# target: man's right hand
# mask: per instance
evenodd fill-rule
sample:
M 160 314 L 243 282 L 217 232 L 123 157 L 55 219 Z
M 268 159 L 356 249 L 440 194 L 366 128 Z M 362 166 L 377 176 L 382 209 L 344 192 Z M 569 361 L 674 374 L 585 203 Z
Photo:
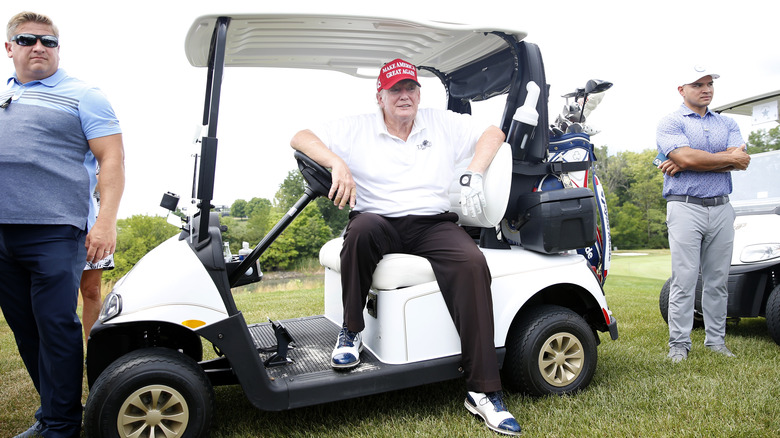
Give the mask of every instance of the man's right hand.
M 343 209 L 348 203 L 351 209 L 356 206 L 356 186 L 350 170 L 344 160 L 328 149 L 326 145 L 310 130 L 306 129 L 295 134 L 291 141 L 292 148 L 302 152 L 319 164 L 327 168 L 331 168 L 331 188 L 329 192 L 328 197 L 339 209 Z
M 348 203 L 350 208 L 354 208 L 356 204 L 356 194 L 357 196 L 356 184 L 348 167 L 343 161 L 339 159 L 340 163 L 335 164 L 332 168 L 331 176 L 332 180 L 331 188 L 328 196 L 339 209 L 343 209 Z

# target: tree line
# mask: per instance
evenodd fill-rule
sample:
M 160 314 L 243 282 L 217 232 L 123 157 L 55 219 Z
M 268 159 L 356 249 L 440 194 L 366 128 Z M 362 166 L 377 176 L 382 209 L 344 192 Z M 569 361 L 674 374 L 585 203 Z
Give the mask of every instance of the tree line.
M 641 152 L 633 152 L 625 151 L 610 155 L 606 145 L 595 148 L 597 158 L 594 169 L 604 187 L 609 211 L 612 245 L 620 249 L 646 249 L 668 248 L 668 239 L 666 227 L 666 203 L 662 196 L 663 174 L 651 163 L 657 154 L 657 149 L 647 149 Z M 759 130 L 751 132 L 748 138 L 747 153 L 753 154 L 780 149 L 780 126 L 767 130 Z
M 308 260 L 318 258 L 319 250 L 326 242 L 341 234 L 348 221 L 348 209 L 340 210 L 325 198 L 320 197 L 305 207 L 298 216 L 281 234 L 259 259 L 262 270 L 290 270 Z M 223 216 L 220 220 L 222 225 L 226 225 L 227 230 L 223 234 L 223 241 L 228 242 L 234 255 L 244 242 L 248 242 L 253 248 L 295 204 L 305 192 L 305 181 L 300 172 L 294 170 L 289 172 L 276 193 L 273 201 L 262 198 L 254 198 L 249 201 L 238 199 L 231 205 L 230 216 Z
M 610 155 L 606 145 L 595 148 L 596 161 L 594 167 L 606 194 L 611 228 L 612 246 L 621 249 L 648 249 L 668 247 L 665 221 L 666 215 L 666 204 L 662 196 L 663 175 L 651 162 L 658 153 L 654 148 L 639 152 L 623 151 Z M 319 198 L 310 203 L 259 259 L 263 270 L 291 270 L 311 259 L 316 259 L 320 248 L 329 240 L 340 235 L 348 221 L 348 209 L 340 210 L 325 198 Z M 289 172 L 272 200 L 257 198 L 236 200 L 231 206 L 229 216 L 220 217 L 221 224 L 228 228 L 223 234 L 223 241 L 229 242 L 231 250 L 235 255 L 245 241 L 253 248 L 298 200 L 304 192 L 305 182 L 301 174 L 296 170 Z M 165 240 L 180 232 L 175 226 L 168 224 L 164 217 L 138 215 L 117 221 L 118 236 L 115 257 L 116 269 L 104 272 L 104 280 L 115 281 L 129 271 L 142 256 Z M 749 135 L 748 150 L 750 154 L 780 149 L 780 126 L 769 130 L 755 131 Z
M 329 240 L 340 235 L 348 220 L 348 209 L 340 210 L 325 198 L 319 198 L 308 205 L 259 259 L 262 270 L 291 270 L 309 260 L 318 258 L 319 249 Z M 295 170 L 289 172 L 276 193 L 273 201 L 263 198 L 254 198 L 248 201 L 241 199 L 235 201 L 231 206 L 229 215 L 220 217 L 220 223 L 227 229 L 222 234 L 223 241 L 228 242 L 232 253 L 236 255 L 245 241 L 253 248 L 294 205 L 304 193 L 305 182 L 299 171 Z M 165 217 L 159 216 L 136 215 L 117 221 L 117 243 L 115 253 L 115 269 L 104 272 L 103 279 L 108 282 L 115 282 L 130 270 L 145 254 L 164 241 L 180 232 L 178 228 L 168 223 Z

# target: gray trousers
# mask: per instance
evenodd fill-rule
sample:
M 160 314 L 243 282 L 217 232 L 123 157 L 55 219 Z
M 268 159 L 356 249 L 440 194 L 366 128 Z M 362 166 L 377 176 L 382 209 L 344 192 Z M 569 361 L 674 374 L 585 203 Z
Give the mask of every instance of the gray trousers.
M 672 271 L 668 310 L 669 340 L 669 347 L 683 347 L 690 351 L 691 345 L 690 333 L 692 329 L 694 313 L 695 290 L 700 270 L 702 275 L 702 310 L 705 328 L 705 346 L 724 345 L 728 296 L 728 288 L 727 284 L 734 238 L 733 226 L 735 214 L 730 203 L 709 207 L 689 203 L 672 201 L 667 203 L 667 223 L 672 262 Z

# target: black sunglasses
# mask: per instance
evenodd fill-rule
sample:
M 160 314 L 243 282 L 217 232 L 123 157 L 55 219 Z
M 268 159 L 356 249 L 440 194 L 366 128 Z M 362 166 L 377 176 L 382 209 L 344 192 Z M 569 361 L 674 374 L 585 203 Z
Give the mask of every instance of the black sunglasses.
M 21 46 L 34 46 L 39 38 L 43 47 L 52 48 L 58 47 L 59 43 L 57 37 L 52 35 L 45 35 L 23 34 L 18 34 L 10 39 L 15 42 Z

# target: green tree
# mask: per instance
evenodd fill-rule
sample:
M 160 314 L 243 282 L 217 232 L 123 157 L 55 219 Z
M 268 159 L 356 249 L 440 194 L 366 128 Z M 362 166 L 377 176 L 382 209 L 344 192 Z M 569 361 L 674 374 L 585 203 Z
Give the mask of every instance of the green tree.
M 286 270 L 293 267 L 299 255 L 295 247 L 296 246 L 293 234 L 288 232 L 291 229 L 288 227 L 266 250 L 259 259 L 261 269 L 265 271 Z M 275 210 L 272 216 L 276 223 L 282 218 L 283 214 Z
M 295 170 L 289 172 L 287 177 L 281 185 L 279 191 L 275 194 L 276 208 L 281 208 L 286 211 L 298 201 L 305 191 L 305 181 L 302 175 L 299 171 Z M 314 201 L 322 217 L 330 229 L 333 237 L 338 236 L 348 223 L 349 208 L 340 209 L 329 200 L 323 197 L 319 197 Z
M 222 232 L 222 240 L 229 243 L 232 253 L 236 254 L 241 247 L 241 243 L 244 241 L 253 242 L 246 237 L 250 233 L 247 221 L 238 219 L 234 217 L 220 217 L 220 225 L 225 226 L 225 231 Z
M 332 232 L 329 226 L 325 222 L 320 211 L 315 204 L 309 204 L 301 213 L 286 231 L 294 235 L 295 248 L 299 255 L 299 260 L 310 258 L 318 258 L 320 248 L 332 237 Z
M 255 197 L 247 202 L 246 211 L 245 210 L 246 216 L 250 218 L 259 214 L 269 214 L 272 204 L 268 199 Z
M 245 205 L 245 212 L 248 213 L 248 219 L 242 219 L 235 217 L 220 217 L 220 224 L 226 227 L 226 231 L 222 232 L 222 238 L 224 242 L 229 242 L 231 250 L 234 254 L 242 247 L 242 242 L 247 242 L 252 246 L 256 245 L 262 239 L 272 226 L 271 221 L 272 205 L 268 199 L 255 197 L 248 202 L 244 201 Z M 240 199 L 232 204 L 235 207 Z
M 768 130 L 759 130 L 751 132 L 748 139 L 748 145 L 747 152 L 751 154 L 776 150 L 780 149 L 780 126 L 777 126 Z
M 258 243 L 270 230 L 273 224 L 271 223 L 272 215 L 272 211 L 269 207 L 269 209 L 256 213 L 247 220 L 247 230 L 246 237 L 243 239 L 252 244 Z
M 666 209 L 664 204 L 663 209 L 655 209 L 648 211 L 647 218 L 647 234 L 648 242 L 646 247 L 655 249 L 664 248 L 668 248 L 668 235 L 666 223 Z
M 651 164 L 653 159 L 657 154 L 655 150 L 648 149 L 640 153 L 627 153 L 628 172 L 630 176 L 630 200 L 639 210 L 644 238 L 640 247 L 647 248 L 657 248 L 659 243 L 665 241 L 665 222 L 666 204 L 662 196 L 663 182 L 663 175 L 656 167 Z
M 322 218 L 320 213 L 315 204 L 311 204 L 300 212 L 296 218 L 271 245 L 260 259 L 262 270 L 287 270 L 292 269 L 299 263 L 308 258 L 318 258 L 319 250 L 331 237 L 331 231 Z M 281 219 L 281 212 L 277 211 L 278 219 Z
M 607 146 L 603 146 L 595 149 L 597 159 L 594 165 L 594 170 L 598 176 L 606 193 L 613 193 L 621 205 L 628 196 L 627 167 L 626 158 L 624 153 L 618 153 L 613 155 L 609 155 Z
M 244 240 L 253 245 L 259 242 L 272 227 L 272 212 L 273 208 L 270 200 L 263 198 L 253 198 L 249 203 L 252 207 L 248 216 L 247 227 L 247 232 Z
M 612 245 L 621 249 L 642 248 L 645 240 L 641 211 L 638 207 L 630 203 L 624 205 L 610 210 L 610 218 Z
M 308 258 L 318 258 L 319 250 L 333 235 L 332 229 L 323 218 L 323 214 L 316 202 L 308 205 L 301 211 L 292 223 L 288 226 L 260 259 L 263 269 L 278 270 L 291 269 L 298 263 Z M 272 215 L 274 224 L 279 221 L 303 195 L 305 188 L 305 183 L 301 174 L 297 171 L 290 171 L 275 195 L 275 203 Z
M 604 188 L 608 202 L 613 246 L 626 249 L 635 248 L 663 248 L 667 246 L 665 219 L 666 205 L 662 197 L 663 174 L 650 164 L 657 153 L 654 149 L 647 149 L 639 153 L 627 151 L 619 152 L 614 155 L 609 155 L 606 146 L 595 149 L 596 157 L 595 170 Z
M 305 182 L 301 173 L 297 170 L 290 170 L 275 195 L 274 204 L 276 208 L 286 211 L 293 207 L 303 194 L 305 190 Z
M 242 199 L 238 199 L 231 205 L 231 216 L 238 218 L 247 217 L 246 211 L 247 209 L 247 202 Z
M 316 201 L 316 204 L 319 209 L 326 224 L 328 225 L 332 232 L 332 237 L 338 236 L 346 226 L 348 222 L 350 210 L 347 205 L 343 210 L 334 205 L 332 201 L 323 197 L 319 197 Z

